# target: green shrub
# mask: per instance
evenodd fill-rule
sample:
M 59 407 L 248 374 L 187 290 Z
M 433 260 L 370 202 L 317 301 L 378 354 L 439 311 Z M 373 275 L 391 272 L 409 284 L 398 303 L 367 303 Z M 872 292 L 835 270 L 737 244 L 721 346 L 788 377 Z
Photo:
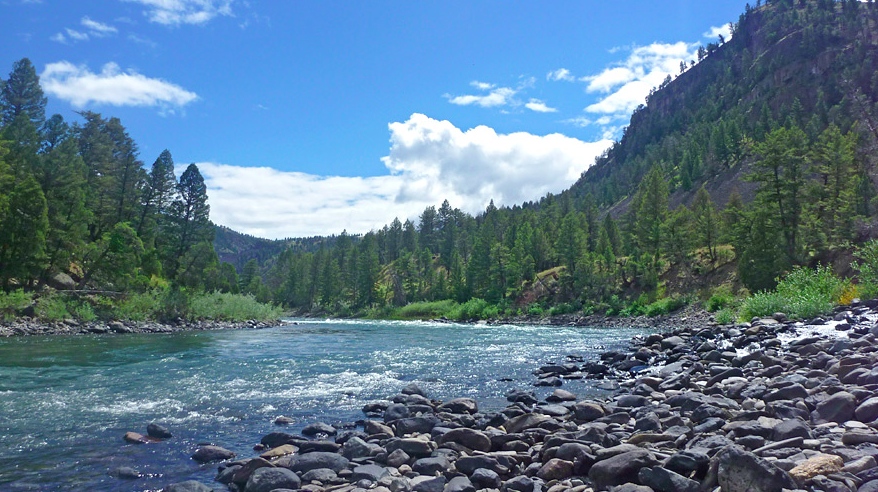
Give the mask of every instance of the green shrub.
M 409 304 L 396 310 L 394 317 L 404 319 L 426 319 L 443 317 L 448 315 L 458 304 L 450 298 L 445 300 L 428 302 L 417 302 Z
M 258 302 L 253 295 L 234 294 L 214 292 L 212 293 L 201 293 L 193 295 L 189 300 L 189 309 L 186 317 L 193 320 L 211 320 L 234 321 L 259 320 L 276 320 L 282 315 L 281 309 L 275 306 Z
M 572 313 L 577 310 L 575 306 L 569 303 L 560 303 L 550 308 L 549 313 L 550 316 L 554 316 Z
M 858 271 L 859 287 L 859 291 L 860 295 L 870 298 L 875 298 L 878 294 L 878 240 L 871 240 L 862 245 L 859 249 L 854 252 L 854 256 L 859 260 L 852 263 L 852 267 Z
M 40 297 L 37 301 L 35 311 L 38 318 L 45 321 L 59 321 L 72 317 L 67 308 L 66 302 L 58 294 L 51 294 Z
M 686 303 L 685 299 L 681 297 L 668 297 L 656 301 L 647 305 L 643 309 L 643 313 L 650 317 L 667 314 L 676 310 L 684 306 Z
M 116 304 L 114 312 L 114 317 L 121 320 L 140 321 L 152 320 L 158 318 L 162 308 L 161 296 L 164 294 L 159 290 L 155 290 L 142 293 L 134 293 L 130 294 Z
M 717 311 L 714 316 L 715 323 L 726 325 L 724 324 L 730 324 L 735 322 L 736 318 L 734 310 L 728 308 L 724 308 Z
M 17 313 L 31 305 L 33 298 L 32 293 L 27 293 L 20 289 L 7 293 L 0 290 L 0 316 L 4 319 L 11 319 L 15 317 Z
M 733 305 L 735 301 L 735 298 L 728 286 L 721 286 L 714 291 L 709 299 L 704 303 L 705 309 L 709 312 L 715 312 L 729 307 Z
M 831 311 L 848 288 L 850 281 L 841 279 L 834 274 L 828 266 L 820 266 L 815 269 L 796 268 L 779 282 L 774 292 L 759 292 L 746 299 L 741 306 L 741 314 L 745 319 L 757 316 L 766 316 L 776 312 L 782 312 L 791 318 L 800 319 L 811 318 Z
M 84 322 L 96 321 L 97 317 L 91 305 L 87 302 L 80 301 L 72 304 L 69 308 L 72 315 L 77 319 Z
M 466 302 L 457 306 L 450 311 L 447 316 L 452 319 L 464 321 L 474 319 L 486 319 L 489 305 L 487 301 L 479 298 L 473 298 Z M 496 307 L 494 310 L 496 317 Z
M 544 309 L 539 303 L 533 303 L 528 306 L 527 311 L 528 316 L 542 316 L 544 313 Z

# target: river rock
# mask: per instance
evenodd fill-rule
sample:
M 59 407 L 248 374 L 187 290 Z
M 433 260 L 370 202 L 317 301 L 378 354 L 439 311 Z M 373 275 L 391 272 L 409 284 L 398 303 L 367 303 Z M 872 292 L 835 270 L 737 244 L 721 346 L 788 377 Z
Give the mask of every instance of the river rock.
M 729 446 L 720 451 L 714 458 L 717 465 L 716 478 L 723 492 L 778 492 L 783 488 L 794 489 L 798 487 L 789 474 L 772 464 L 736 446 Z
M 141 478 L 142 474 L 137 470 L 133 468 L 125 466 L 123 466 L 115 469 L 110 472 L 110 475 L 120 479 L 133 480 Z
M 411 457 L 401 449 L 397 449 L 387 455 L 386 461 L 388 465 L 393 467 L 398 468 L 404 464 L 408 464 L 411 459 Z
M 463 428 L 452 429 L 441 436 L 438 443 L 441 445 L 451 442 L 459 444 L 469 449 L 476 451 L 489 452 L 491 449 L 491 440 L 483 433 L 477 430 L 463 427 Z
M 336 478 L 337 476 L 336 472 L 330 469 L 326 468 L 317 468 L 309 471 L 303 474 L 301 478 L 304 482 L 308 482 L 317 481 L 325 484 Z
M 147 432 L 148 436 L 158 439 L 168 439 L 173 437 L 172 433 L 164 426 L 160 424 L 154 422 L 147 425 Z
M 871 397 L 862 402 L 856 409 L 855 414 L 858 421 L 865 422 L 871 422 L 878 419 L 878 397 Z
M 856 408 L 856 397 L 850 393 L 845 391 L 839 391 L 817 405 L 815 409 L 811 414 L 812 423 L 819 424 L 831 422 L 843 423 L 854 418 Z
M 395 403 L 388 406 L 384 413 L 384 422 L 387 423 L 395 421 L 400 419 L 409 417 L 410 413 L 409 409 L 406 405 L 402 404 Z
M 813 436 L 809 426 L 803 421 L 799 419 L 792 419 L 783 421 L 775 426 L 772 431 L 772 439 L 775 441 L 782 441 L 796 437 L 800 437 L 804 439 L 811 439 Z
M 481 469 L 489 470 L 500 475 L 507 473 L 509 471 L 505 466 L 501 465 L 497 459 L 491 456 L 478 455 L 480 456 L 467 456 L 459 458 L 454 464 L 456 469 L 460 472 L 469 476 L 473 475 L 476 470 Z
M 291 434 L 280 432 L 273 432 L 262 437 L 260 443 L 269 448 L 275 448 L 285 444 L 297 442 L 297 437 Z
M 456 414 L 461 414 L 465 413 L 470 414 L 474 414 L 478 412 L 478 406 L 476 401 L 470 398 L 457 398 L 444 403 L 437 408 L 438 411 L 443 411 Z
M 260 454 L 260 457 L 268 460 L 292 454 L 298 451 L 297 447 L 293 445 L 289 444 L 285 444 L 269 450 Z
M 639 482 L 650 487 L 656 492 L 699 492 L 701 488 L 699 483 L 674 472 L 658 466 L 650 468 L 646 467 L 640 469 L 638 473 Z
M 425 391 L 419 387 L 416 383 L 413 382 L 408 384 L 402 388 L 401 393 L 407 395 L 418 395 L 423 397 L 427 396 Z
M 833 455 L 822 454 L 814 456 L 799 464 L 789 471 L 789 475 L 799 483 L 803 483 L 807 480 L 819 475 L 829 475 L 840 471 L 843 467 L 844 463 L 841 457 Z
M 277 466 L 287 468 L 295 472 L 304 473 L 308 471 L 320 468 L 329 468 L 337 473 L 349 467 L 349 460 L 339 454 L 324 452 L 313 452 L 311 453 L 282 457 L 275 463 Z
M 302 435 L 311 437 L 320 434 L 324 434 L 327 436 L 332 436 L 337 434 L 337 429 L 327 424 L 320 422 L 316 422 L 318 423 L 313 423 L 306 426 L 301 431 Z
M 598 462 L 593 465 L 589 471 L 588 476 L 598 487 L 608 487 L 614 485 L 621 485 L 628 482 L 636 482 L 638 478 L 638 473 L 641 468 L 658 465 L 658 461 L 652 453 L 643 449 L 637 449 L 613 456 Z
M 552 403 L 559 403 L 563 402 L 576 401 L 577 398 L 576 395 L 568 391 L 561 389 L 555 389 L 550 395 L 546 397 L 546 401 Z
M 349 460 L 358 458 L 374 456 L 382 452 L 383 450 L 379 445 L 365 442 L 360 437 L 353 437 L 346 441 L 342 447 L 342 455 Z
M 412 479 L 412 492 L 443 492 L 446 484 L 446 478 L 442 476 L 435 477 L 419 476 Z
M 213 488 L 194 480 L 186 481 L 169 485 L 161 490 L 163 492 L 213 492 Z
M 412 466 L 412 470 L 417 473 L 424 475 L 428 475 L 432 476 L 446 471 L 450 467 L 450 462 L 446 456 L 439 455 L 434 457 L 422 458 L 415 461 Z
M 442 492 L 476 492 L 474 485 L 469 478 L 461 476 L 457 476 L 448 481 L 444 488 Z
M 274 490 L 283 488 L 294 489 L 298 489 L 301 485 L 301 479 L 292 471 L 285 468 L 264 467 L 254 471 L 247 481 L 244 492 L 270 492 Z
M 388 453 L 392 453 L 398 449 L 403 451 L 410 456 L 417 458 L 428 457 L 435 449 L 435 444 L 434 442 L 413 438 L 403 438 L 401 439 L 391 440 L 384 446 Z
M 274 467 L 274 465 L 264 458 L 255 458 L 247 461 L 234 472 L 230 481 L 242 486 L 246 484 L 251 475 L 258 469 L 266 467 Z
M 482 468 L 478 468 L 472 472 L 470 479 L 473 484 L 481 489 L 482 488 L 499 488 L 501 484 L 500 476 L 492 470 Z
M 574 416 L 577 421 L 586 422 L 590 422 L 596 420 L 605 416 L 605 412 L 602 406 L 596 403 L 595 402 L 579 402 L 573 406 Z
M 126 442 L 133 444 L 142 444 L 150 442 L 146 437 L 138 433 L 129 431 L 124 434 L 123 439 Z
M 199 447 L 190 457 L 195 461 L 201 463 L 205 463 L 217 461 L 221 461 L 234 458 L 236 456 L 234 452 L 218 446 L 210 445 Z
M 537 476 L 545 481 L 565 479 L 573 475 L 574 463 L 556 458 L 552 458 L 538 469 Z
M 501 492 L 531 492 L 535 491 L 534 481 L 530 478 L 522 475 L 509 479 L 503 483 L 500 489 Z
M 390 475 L 390 472 L 384 467 L 372 464 L 361 465 L 354 468 L 351 477 L 351 481 L 358 481 L 364 479 L 366 479 L 372 482 L 377 482 L 382 478 Z
M 425 434 L 431 432 L 441 421 L 433 415 L 415 417 L 403 418 L 394 421 L 393 426 L 395 427 L 397 436 L 401 437 L 408 434 L 419 433 Z

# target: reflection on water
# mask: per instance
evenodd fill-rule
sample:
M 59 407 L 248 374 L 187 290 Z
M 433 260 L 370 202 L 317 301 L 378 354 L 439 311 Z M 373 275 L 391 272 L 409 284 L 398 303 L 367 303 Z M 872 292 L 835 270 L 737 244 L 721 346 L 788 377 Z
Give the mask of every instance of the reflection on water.
M 277 429 L 271 422 L 281 414 L 296 420 L 287 431 L 295 432 L 312 421 L 349 422 L 362 418 L 362 404 L 394 395 L 405 383 L 416 381 L 437 399 L 472 395 L 484 409 L 499 409 L 505 404 L 504 393 L 513 388 L 528 388 L 533 379 L 531 372 L 540 363 L 563 360 L 565 354 L 594 355 L 600 346 L 622 346 L 635 332 L 576 328 L 448 325 L 431 323 L 299 320 L 299 325 L 286 325 L 264 330 L 191 332 L 171 334 L 36 337 L 0 339 L 0 490 L 148 490 L 191 478 L 211 483 L 216 467 L 195 465 L 188 457 L 198 442 L 214 442 L 247 457 L 253 455 L 252 446 L 265 434 Z M 128 430 L 144 433 L 146 424 L 155 420 L 165 422 L 176 436 L 165 443 L 138 446 L 122 443 L 121 436 Z M 132 466 L 147 476 L 134 482 L 120 482 L 107 473 L 120 466 Z M 589 381 L 570 381 L 565 388 L 581 394 L 594 391 Z

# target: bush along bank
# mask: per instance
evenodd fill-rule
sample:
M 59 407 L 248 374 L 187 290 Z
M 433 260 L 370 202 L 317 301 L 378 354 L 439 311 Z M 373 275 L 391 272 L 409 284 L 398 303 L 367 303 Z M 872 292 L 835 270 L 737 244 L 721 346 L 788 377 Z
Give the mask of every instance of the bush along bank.
M 194 461 L 220 463 L 216 480 L 234 491 L 253 492 L 275 490 L 403 492 L 530 491 L 717 491 L 729 492 L 794 490 L 845 491 L 878 489 L 878 396 L 878 354 L 874 348 L 878 337 L 878 301 L 838 308 L 832 318 L 805 323 L 789 321 L 782 314 L 737 325 L 692 326 L 634 339 L 629 350 L 601 353 L 600 360 L 578 361 L 574 358 L 537 369 L 535 385 L 563 385 L 564 378 L 591 377 L 604 379 L 599 386 L 616 390 L 604 399 L 581 399 L 559 387 L 541 402 L 529 389 L 515 390 L 506 395 L 510 405 L 498 412 L 481 412 L 476 401 L 464 398 L 436 402 L 413 383 L 389 400 L 364 406 L 365 419 L 353 430 L 317 422 L 304 427 L 301 436 L 279 431 L 265 435 L 257 446 L 259 457 L 235 457 L 251 453 L 206 445 L 193 450 Z M 212 487 L 192 481 L 167 486 L 164 491 L 211 491 Z

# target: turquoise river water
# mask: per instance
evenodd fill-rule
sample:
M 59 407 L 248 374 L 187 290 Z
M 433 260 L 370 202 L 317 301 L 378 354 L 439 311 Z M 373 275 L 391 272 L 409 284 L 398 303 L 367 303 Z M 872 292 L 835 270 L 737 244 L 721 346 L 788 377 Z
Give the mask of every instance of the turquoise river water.
M 234 450 L 242 458 L 256 455 L 252 449 L 266 433 L 278 430 L 294 433 L 310 422 L 344 423 L 364 418 L 360 408 L 366 403 L 391 397 L 409 382 L 417 382 L 433 398 L 474 397 L 485 411 L 505 407 L 504 393 L 513 388 L 534 389 L 541 398 L 550 390 L 534 388 L 532 371 L 546 362 L 563 362 L 569 353 L 593 359 L 603 350 L 623 347 L 639 331 L 586 328 L 465 325 L 412 322 L 301 320 L 291 324 L 260 330 L 192 332 L 170 334 L 31 337 L 0 339 L 0 491 L 153 491 L 171 483 L 192 479 L 215 485 L 216 464 L 198 465 L 188 458 L 198 443 L 209 442 Z M 176 437 L 158 444 L 130 445 L 121 440 L 126 430 L 145 434 L 147 423 L 162 421 Z M 591 380 L 568 381 L 563 388 L 580 395 L 599 394 Z M 142 479 L 127 481 L 112 477 L 109 472 L 124 465 L 142 472 Z M 272 423 L 280 414 L 296 419 L 294 424 L 281 430 Z

